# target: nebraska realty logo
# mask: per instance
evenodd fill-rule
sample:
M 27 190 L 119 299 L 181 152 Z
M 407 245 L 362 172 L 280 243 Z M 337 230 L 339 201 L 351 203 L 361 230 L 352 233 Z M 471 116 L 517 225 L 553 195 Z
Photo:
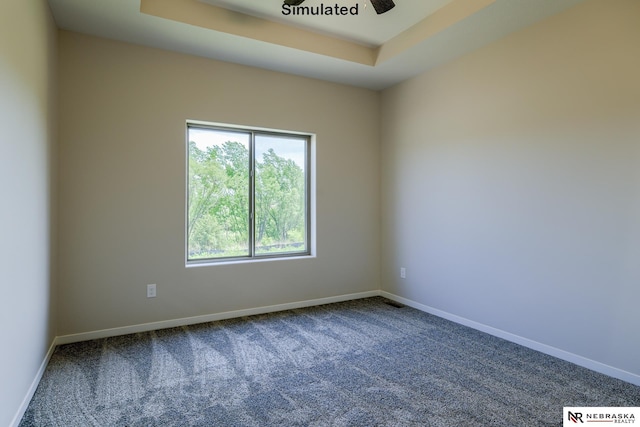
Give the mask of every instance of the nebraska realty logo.
M 296 1 L 290 1 L 284 3 L 282 6 L 282 14 L 286 16 L 291 15 L 328 15 L 332 16 L 357 15 L 359 14 L 359 3 L 352 6 L 346 6 L 337 4 L 331 5 L 326 5 L 322 3 L 318 6 L 298 6 L 302 2 Z
M 636 420 L 640 418 L 640 407 L 563 407 L 563 427 L 574 426 L 577 424 L 591 423 L 608 424 L 635 424 Z

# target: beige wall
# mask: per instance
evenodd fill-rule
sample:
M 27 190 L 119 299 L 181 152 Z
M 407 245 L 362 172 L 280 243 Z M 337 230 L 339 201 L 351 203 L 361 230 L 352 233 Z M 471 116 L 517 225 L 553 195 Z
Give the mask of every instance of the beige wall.
M 13 351 L 0 355 L 0 425 L 8 425 L 20 409 L 54 336 L 383 289 L 431 307 L 640 376 L 637 335 L 640 274 L 640 58 L 639 2 L 635 0 L 592 0 L 462 58 L 381 93 L 376 92 L 62 32 L 57 33 L 44 0 L 0 2 L 0 196 L 4 201 L 0 214 L 0 332 Z M 184 120 L 195 119 L 317 133 L 317 258 L 195 268 L 184 267 Z M 145 284 L 158 283 L 158 298 L 146 299 Z M 407 279 L 399 280 L 398 268 L 407 267 Z
M 0 334 L 3 343 L 0 355 L 0 425 L 7 426 L 26 408 L 23 401 L 35 378 L 55 335 L 53 305 L 55 266 L 53 249 L 55 237 L 51 224 L 55 217 L 52 213 L 54 200 L 53 159 L 55 152 L 55 45 L 56 31 L 46 1 L 7 0 L 0 2 L 0 197 L 2 201 L 0 211 Z
M 382 229 L 383 289 L 431 307 L 636 375 L 640 375 L 640 343 L 637 338 L 640 321 L 640 178 L 640 1 L 636 0 L 591 0 L 466 56 L 382 92 Z M 407 279 L 399 279 L 399 267 L 407 267 Z
M 59 33 L 60 149 L 60 246 L 59 335 L 69 334 L 349 294 L 379 289 L 379 96 L 376 92 L 80 35 L 63 31 Z M 185 122 L 192 119 L 315 133 L 317 137 L 317 258 L 191 268 L 184 266 L 185 176 Z M 147 283 L 157 283 L 158 297 L 148 300 L 145 293 Z

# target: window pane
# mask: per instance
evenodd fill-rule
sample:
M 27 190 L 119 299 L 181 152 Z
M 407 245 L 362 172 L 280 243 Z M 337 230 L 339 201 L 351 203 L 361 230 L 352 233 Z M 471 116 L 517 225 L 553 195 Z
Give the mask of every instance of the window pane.
M 206 259 L 249 255 L 249 153 L 250 133 L 223 130 L 188 127 L 189 148 L 188 205 L 188 224 L 187 235 L 189 260 Z
M 306 251 L 307 246 L 306 221 L 306 138 L 260 135 L 255 136 L 255 237 L 255 255 L 277 254 Z

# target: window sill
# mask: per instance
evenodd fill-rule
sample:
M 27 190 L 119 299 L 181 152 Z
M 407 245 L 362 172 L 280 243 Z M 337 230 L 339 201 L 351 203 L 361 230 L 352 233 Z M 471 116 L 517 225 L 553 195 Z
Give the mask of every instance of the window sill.
M 259 263 L 279 261 L 285 261 L 307 259 L 315 259 L 316 255 L 311 254 L 309 255 L 304 255 L 280 257 L 276 256 L 272 257 L 258 258 L 236 259 L 223 260 L 217 261 L 213 260 L 193 261 L 188 261 L 185 265 L 186 268 L 208 267 L 226 265 L 233 265 L 255 263 Z

